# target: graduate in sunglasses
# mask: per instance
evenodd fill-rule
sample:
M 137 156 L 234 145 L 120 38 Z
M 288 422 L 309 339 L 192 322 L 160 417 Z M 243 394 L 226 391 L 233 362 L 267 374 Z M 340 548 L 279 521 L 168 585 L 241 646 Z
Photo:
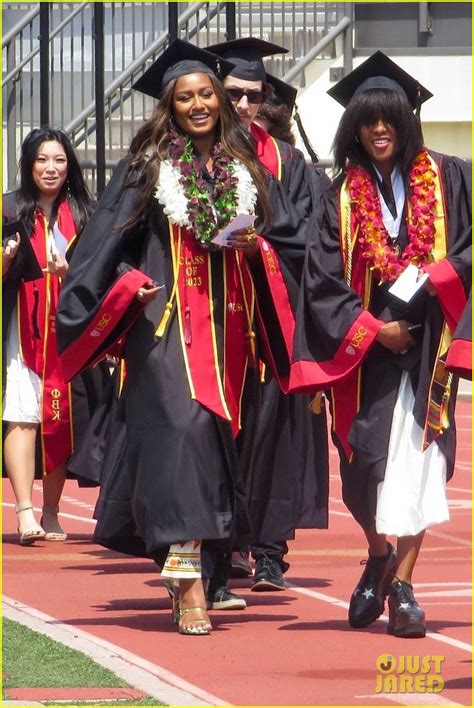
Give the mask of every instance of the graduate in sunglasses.
M 310 412 L 310 396 L 284 395 L 267 369 L 263 377 L 262 404 L 250 468 L 246 472 L 246 487 L 254 536 L 251 552 L 255 562 L 252 591 L 276 591 L 286 589 L 283 575 L 290 567 L 284 557 L 288 551 L 287 540 L 294 538 L 295 527 L 327 528 L 328 447 L 324 406 L 319 416 Z M 262 58 L 287 52 L 286 48 L 252 37 L 248 37 L 210 46 L 209 50 L 235 65 L 222 82 L 243 126 L 252 134 L 257 156 L 266 168 L 280 181 L 289 200 L 289 209 L 294 208 L 298 215 L 308 218 L 321 192 L 330 182 L 325 174 L 318 178 L 313 168 L 307 165 L 304 155 L 291 144 L 272 135 L 256 122 L 261 107 L 269 100 L 286 103 L 291 115 L 297 90 L 267 74 Z M 297 295 L 302 272 L 305 242 L 304 229 L 300 229 L 288 248 L 287 242 L 281 256 L 292 278 L 293 296 Z M 210 596 L 214 609 L 240 609 L 242 600 L 226 589 L 213 587 L 223 584 L 224 576 L 217 573 L 211 581 Z M 232 576 L 245 577 L 252 574 L 247 549 L 241 548 L 232 554 Z

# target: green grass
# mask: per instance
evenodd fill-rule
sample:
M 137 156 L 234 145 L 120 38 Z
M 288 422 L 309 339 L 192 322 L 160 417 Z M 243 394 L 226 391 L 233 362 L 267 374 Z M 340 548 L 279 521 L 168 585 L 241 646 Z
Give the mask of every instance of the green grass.
M 125 687 L 129 685 L 108 669 L 104 668 L 82 653 L 57 642 L 16 622 L 4 618 L 2 622 L 3 658 L 3 680 L 2 695 L 4 699 L 8 699 L 8 689 L 16 687 Z M 163 705 L 150 697 L 146 697 L 139 701 L 129 702 L 122 700 L 114 700 L 101 701 L 101 705 Z M 71 705 L 91 705 L 86 703 L 71 702 Z
M 65 646 L 20 624 L 3 618 L 3 658 L 4 688 L 13 687 L 76 687 L 87 686 L 124 687 L 128 685 L 110 671 L 102 667 L 80 652 Z

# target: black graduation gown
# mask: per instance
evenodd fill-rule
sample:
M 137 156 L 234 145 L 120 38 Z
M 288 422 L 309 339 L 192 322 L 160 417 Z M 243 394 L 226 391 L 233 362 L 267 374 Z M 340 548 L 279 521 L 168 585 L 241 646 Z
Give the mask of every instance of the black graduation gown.
M 72 405 L 71 415 L 74 444 L 76 448 L 82 447 L 83 440 L 88 430 L 89 423 L 103 395 L 103 390 L 107 385 L 109 374 L 106 366 L 100 364 L 84 371 L 71 381 Z M 11 266 L 3 283 L 2 296 L 2 399 L 5 392 L 6 382 L 6 344 L 11 317 L 17 303 L 17 298 L 20 285 L 23 278 L 24 268 L 28 270 L 32 268 L 27 261 L 19 258 L 19 253 Z M 17 219 L 17 192 L 11 192 L 3 195 L 2 206 L 2 225 Z M 39 433 L 36 437 L 36 455 L 35 478 L 41 479 L 44 473 L 41 449 L 41 441 Z M 83 482 L 79 475 L 72 474 L 68 469 L 68 477 L 78 479 L 80 486 Z M 2 442 L 9 422 L 5 420 L 2 427 L 3 431 Z M 3 476 L 6 476 L 5 464 L 3 466 Z
M 360 407 L 350 427 L 347 439 L 343 440 L 333 432 L 333 439 L 340 453 L 344 501 L 361 525 L 368 528 L 375 515 L 377 483 L 384 478 L 392 417 L 402 372 L 409 372 L 415 396 L 414 417 L 423 429 L 427 415 L 429 391 L 443 325 L 445 301 L 465 296 L 471 281 L 471 245 L 470 172 L 462 160 L 430 153 L 440 166 L 447 214 L 447 257 L 430 268 L 448 270 L 451 279 L 445 291 L 446 297 L 432 297 L 422 288 L 408 305 L 388 292 L 388 284 L 374 285 L 367 310 L 363 308 L 359 295 L 344 282 L 339 231 L 339 191 L 342 180 L 325 193 L 311 226 L 295 339 L 295 353 L 289 389 L 302 391 L 324 389 L 332 385 L 340 394 L 349 386 L 347 372 L 359 370 Z M 388 321 L 402 319 L 423 325 L 415 347 L 404 355 L 395 355 L 374 341 L 381 321 Z M 436 441 L 448 459 L 448 479 L 453 473 L 455 450 L 455 432 L 454 409 L 458 380 L 453 377 L 448 413 L 450 425 Z M 403 249 L 407 242 L 406 224 L 403 218 L 397 245 Z M 333 429 L 344 412 L 339 405 L 333 418 Z
M 318 415 L 311 411 L 311 395 L 284 394 L 267 368 L 263 384 L 261 409 L 255 439 L 251 468 L 247 471 L 245 487 L 249 502 L 249 508 L 255 540 L 264 543 L 293 539 L 297 528 L 327 528 L 328 522 L 329 467 L 326 412 L 323 404 Z M 306 221 L 330 181 L 324 172 L 307 165 L 301 152 L 278 139 L 282 168 L 282 187 L 298 214 Z M 304 262 L 305 231 L 302 227 L 298 233 L 299 239 L 291 242 L 283 241 L 283 247 L 279 252 L 288 267 L 286 283 L 291 282 L 290 294 L 295 312 Z M 278 230 L 278 223 L 273 226 Z
M 105 450 L 104 465 L 107 469 L 96 513 L 98 521 L 94 538 L 100 544 L 136 555 L 148 555 L 161 564 L 169 544 L 195 539 L 217 541 L 248 532 L 248 520 L 239 511 L 243 506 L 239 490 L 240 468 L 248 465 L 245 456 L 252 447 L 249 435 L 255 428 L 256 413 L 260 387 L 256 369 L 248 368 L 244 396 L 242 427 L 246 434 L 246 444 L 233 440 L 229 424 L 191 398 L 185 371 L 178 319 L 174 308 L 162 339 L 155 338 L 155 330 L 173 286 L 168 220 L 158 202 L 154 200 L 146 217 L 129 229 L 125 224 L 133 212 L 140 189 L 139 179 L 125 179 L 128 167 L 127 158 L 117 168 L 74 253 L 58 308 L 58 336 L 60 353 L 79 339 L 118 277 L 134 268 L 164 286 L 142 313 L 136 311 L 138 303 L 134 297 L 116 330 L 124 333 L 124 345 L 121 353 L 125 360 L 127 374 L 119 406 L 112 450 Z M 222 253 L 210 252 L 215 294 L 222 288 Z M 222 347 L 223 327 L 222 297 L 216 295 L 214 300 L 217 346 Z M 276 347 L 274 359 L 278 362 L 285 358 L 284 349 Z M 262 306 L 263 317 L 272 309 L 267 299 Z M 103 344 L 106 352 L 110 339 Z M 289 371 L 289 361 L 282 365 Z M 268 294 L 262 279 L 263 293 Z

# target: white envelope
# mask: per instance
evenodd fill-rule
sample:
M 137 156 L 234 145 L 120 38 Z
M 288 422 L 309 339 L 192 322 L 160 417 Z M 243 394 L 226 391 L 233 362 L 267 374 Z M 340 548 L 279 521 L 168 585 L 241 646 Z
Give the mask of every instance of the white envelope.
M 236 215 L 217 235 L 211 242 L 222 247 L 226 247 L 228 238 L 232 232 L 240 229 L 244 229 L 248 228 L 254 224 L 256 216 L 242 213 Z
M 416 293 L 423 285 L 428 278 L 428 274 L 424 273 L 413 264 L 409 264 L 407 268 L 403 272 L 389 289 L 389 293 L 406 302 L 409 302 Z
M 58 224 L 54 224 L 52 233 L 52 237 L 50 245 L 51 253 L 52 257 L 57 254 L 65 261 L 68 244 L 68 241 L 64 235 L 60 231 L 57 225 Z

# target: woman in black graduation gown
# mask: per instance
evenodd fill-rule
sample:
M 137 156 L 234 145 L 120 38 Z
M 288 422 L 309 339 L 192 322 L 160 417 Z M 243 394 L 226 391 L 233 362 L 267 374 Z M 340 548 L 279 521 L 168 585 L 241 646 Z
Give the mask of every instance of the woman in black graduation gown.
M 4 468 L 11 482 L 16 501 L 20 544 L 29 546 L 40 540 L 64 542 L 67 537 L 58 520 L 59 504 L 65 480 L 66 465 L 94 408 L 104 380 L 102 370 L 87 371 L 70 385 L 66 384 L 59 365 L 55 333 L 55 314 L 62 281 L 67 270 L 66 251 L 79 236 L 92 209 L 92 200 L 85 184 L 78 160 L 68 136 L 56 129 L 45 126 L 33 130 L 24 138 L 21 149 L 19 190 L 3 195 L 3 296 L 2 300 L 3 328 L 3 410 L 4 432 L 3 440 Z M 41 523 L 35 519 L 32 498 L 34 477 L 42 479 L 43 501 Z
M 256 320 L 259 324 L 260 345 L 268 341 L 256 295 L 251 268 L 260 270 L 259 287 L 265 291 L 264 311 L 276 322 L 276 309 L 290 309 L 276 254 L 270 244 L 250 227 L 232 233 L 224 250 L 210 242 L 235 214 L 258 214 L 261 223 L 269 218 L 267 179 L 215 73 L 228 71 L 231 65 L 190 44 L 176 40 L 134 86 L 161 101 L 132 142 L 130 154 L 117 168 L 74 255 L 62 295 L 58 317 L 58 335 L 62 363 L 67 376 L 108 353 L 119 352 L 126 362 L 126 378 L 121 399 L 124 407 L 126 462 L 118 453 L 101 491 L 95 540 L 106 546 L 154 558 L 162 568 L 162 574 L 179 584 L 179 631 L 186 634 L 208 634 L 211 630 L 201 581 L 200 542 L 226 540 L 236 532 L 236 479 L 239 471 L 238 434 L 256 407 L 258 384 L 256 364 Z M 283 327 L 271 335 L 278 340 L 272 359 L 288 385 L 290 333 Z
M 413 596 L 412 574 L 427 526 L 449 519 L 444 485 L 453 473 L 455 449 L 454 407 L 458 380 L 444 368 L 446 356 L 455 326 L 465 305 L 471 277 L 471 245 L 470 174 L 462 160 L 433 153 L 423 146 L 421 127 L 412 109 L 432 95 L 379 51 L 328 92 L 347 107 L 335 137 L 335 162 L 341 173 L 322 201 L 308 248 L 290 386 L 291 390 L 305 391 L 332 385 L 333 438 L 340 454 L 344 501 L 365 533 L 369 546 L 369 560 L 350 601 L 349 620 L 352 627 L 367 627 L 383 612 L 385 597 L 389 594 L 389 633 L 404 637 L 419 637 L 425 634 L 424 613 Z M 401 299 L 390 292 L 390 288 L 411 263 L 414 267 L 414 285 L 425 271 L 429 279 L 411 298 Z M 389 534 L 398 537 L 397 550 L 386 541 Z

